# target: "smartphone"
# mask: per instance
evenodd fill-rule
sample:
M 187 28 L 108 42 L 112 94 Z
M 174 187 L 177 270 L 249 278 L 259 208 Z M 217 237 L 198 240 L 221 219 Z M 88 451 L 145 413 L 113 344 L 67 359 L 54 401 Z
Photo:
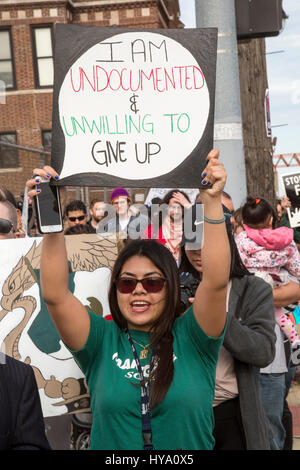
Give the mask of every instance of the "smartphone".
M 39 177 L 42 181 L 35 188 L 41 189 L 41 193 L 34 197 L 36 213 L 38 224 L 39 231 L 43 234 L 50 233 L 55 233 L 63 231 L 63 224 L 62 220 L 60 200 L 59 195 L 59 190 L 57 186 L 50 185 L 49 180 Z

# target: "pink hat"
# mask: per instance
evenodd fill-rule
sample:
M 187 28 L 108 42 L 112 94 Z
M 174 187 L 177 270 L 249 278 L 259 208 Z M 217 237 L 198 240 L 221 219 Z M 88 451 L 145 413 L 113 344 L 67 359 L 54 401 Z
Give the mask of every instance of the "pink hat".
M 115 188 L 112 192 L 110 198 L 110 202 L 112 203 L 116 198 L 121 197 L 126 197 L 131 203 L 131 198 L 128 192 L 125 188 Z

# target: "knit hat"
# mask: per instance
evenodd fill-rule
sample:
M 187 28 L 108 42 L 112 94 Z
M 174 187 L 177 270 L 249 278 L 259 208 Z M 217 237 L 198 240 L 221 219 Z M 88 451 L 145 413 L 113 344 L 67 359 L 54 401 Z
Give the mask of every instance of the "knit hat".
M 126 197 L 131 203 L 131 198 L 128 192 L 125 188 L 115 188 L 112 192 L 110 197 L 110 201 L 111 203 L 116 199 L 119 197 Z

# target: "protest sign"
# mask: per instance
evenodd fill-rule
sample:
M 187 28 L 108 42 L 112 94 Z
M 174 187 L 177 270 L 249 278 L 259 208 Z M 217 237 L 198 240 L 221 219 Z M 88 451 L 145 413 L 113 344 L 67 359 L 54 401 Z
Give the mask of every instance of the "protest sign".
M 213 146 L 214 103 L 216 62 L 217 32 L 216 28 L 177 30 L 141 30 L 58 24 L 56 30 L 55 65 L 53 105 L 53 131 L 51 164 L 61 176 L 58 184 L 69 185 L 143 187 L 184 187 L 197 188 L 201 186 L 201 173 L 205 167 L 206 157 Z
M 67 413 L 89 411 L 90 401 L 85 378 L 70 352 L 63 343 L 56 329 L 41 295 L 39 266 L 42 242 L 42 237 L 11 240 L 1 240 L 0 301 L 0 343 L 2 351 L 8 355 L 31 365 L 34 371 L 40 395 L 44 417 L 58 416 Z M 110 314 L 107 296 L 111 270 L 117 255 L 117 246 L 114 240 L 89 233 L 89 235 L 66 236 L 66 242 L 69 264 L 69 288 L 87 309 L 101 316 L 105 316 Z
M 300 171 L 281 175 L 280 174 L 286 195 L 289 199 L 292 205 L 287 209 L 289 221 L 292 228 L 300 227 Z

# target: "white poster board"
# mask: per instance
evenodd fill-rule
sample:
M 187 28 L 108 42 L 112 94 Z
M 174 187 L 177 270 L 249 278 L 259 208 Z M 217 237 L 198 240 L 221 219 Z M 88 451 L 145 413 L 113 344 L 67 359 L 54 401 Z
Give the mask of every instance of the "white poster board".
M 136 187 L 138 182 L 140 187 L 168 187 L 172 181 L 177 186 L 197 187 L 201 185 L 199 176 L 205 165 L 206 157 L 213 145 L 213 125 L 217 32 L 215 28 L 184 30 L 135 30 L 58 24 L 56 34 L 53 115 L 52 166 L 59 172 L 61 185 L 95 185 Z

